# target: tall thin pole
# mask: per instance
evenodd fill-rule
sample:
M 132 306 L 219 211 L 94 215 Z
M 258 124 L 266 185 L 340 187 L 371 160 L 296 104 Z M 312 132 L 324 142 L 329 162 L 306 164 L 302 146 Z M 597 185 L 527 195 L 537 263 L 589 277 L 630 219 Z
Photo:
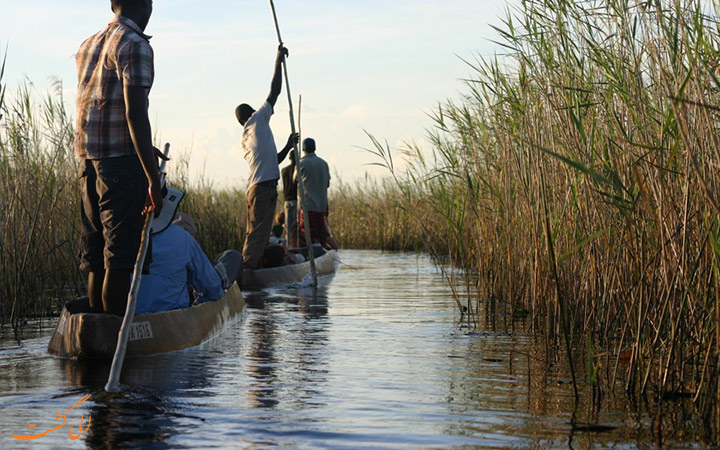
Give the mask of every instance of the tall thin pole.
M 136 261 L 134 269 L 132 282 L 128 296 L 128 300 L 124 317 L 118 336 L 118 340 L 111 367 L 109 378 L 105 388 L 106 391 L 116 391 L 119 384 L 119 379 L 125 355 L 132 322 L 135 312 L 142 273 L 142 269 L 148 248 L 150 237 L 150 232 L 155 214 L 151 211 L 147 213 L 142 235 L 141 246 Z M 160 167 L 161 177 L 161 183 L 164 179 L 164 171 L 167 160 L 163 159 Z M 167 159 L 169 152 L 170 144 L 166 143 L 164 149 L 164 154 Z
M 317 272 L 314 257 L 310 232 L 308 211 L 304 199 L 304 185 L 301 174 L 299 152 L 297 142 L 293 147 L 296 163 L 296 168 L 298 175 L 298 192 L 303 211 L 306 233 L 306 243 L 308 251 L 308 257 L 310 261 L 314 285 L 317 285 Z M 288 100 L 291 131 L 294 135 L 296 131 L 291 92 L 287 72 L 287 65 L 286 58 L 283 58 L 283 68 Z M 279 44 L 283 45 L 275 8 L 273 0 L 270 0 L 270 3 Z

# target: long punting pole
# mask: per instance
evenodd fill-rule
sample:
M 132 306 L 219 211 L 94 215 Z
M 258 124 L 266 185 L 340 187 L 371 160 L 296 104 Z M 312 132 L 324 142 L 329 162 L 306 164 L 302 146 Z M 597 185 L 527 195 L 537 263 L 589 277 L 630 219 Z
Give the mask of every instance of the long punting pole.
M 300 171 L 300 162 L 298 146 L 296 142 L 293 149 L 296 162 L 296 169 L 298 173 L 298 192 L 302 206 L 304 219 L 306 222 L 305 231 L 306 229 L 306 243 L 308 251 L 308 255 L 310 262 L 314 285 L 317 286 L 317 272 L 315 264 L 311 237 L 310 232 L 308 211 L 304 199 L 304 185 Z M 291 127 L 291 131 L 294 135 L 296 131 L 295 125 L 291 92 L 287 72 L 287 67 L 286 58 L 283 58 L 283 67 L 288 99 L 290 121 Z M 270 3 L 279 44 L 283 45 L 273 0 L 270 0 Z
M 118 341 L 112 363 L 109 378 L 104 390 L 112 392 L 118 389 L 120 375 L 125 355 L 132 322 L 135 312 L 142 271 L 150 239 L 150 232 L 154 217 L 153 211 L 147 214 L 142 234 L 141 246 L 136 261 L 133 273 L 133 278 L 128 296 L 128 300 L 125 315 L 118 336 Z M 160 167 L 161 177 L 161 185 L 164 178 L 164 171 L 167 160 L 163 159 Z M 167 159 L 169 152 L 170 144 L 166 143 L 164 149 L 164 154 Z

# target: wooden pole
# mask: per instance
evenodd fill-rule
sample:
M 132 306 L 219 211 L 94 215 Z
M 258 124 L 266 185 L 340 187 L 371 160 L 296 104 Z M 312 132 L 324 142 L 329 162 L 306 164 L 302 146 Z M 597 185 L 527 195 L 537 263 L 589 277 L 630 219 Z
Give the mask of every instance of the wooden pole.
M 118 336 L 118 341 L 112 363 L 109 378 L 104 390 L 111 392 L 118 390 L 120 375 L 126 351 L 127 344 L 135 311 L 142 273 L 142 269 L 146 255 L 150 239 L 150 233 L 154 216 L 152 211 L 147 214 L 142 234 L 141 246 L 136 261 L 133 273 L 133 278 L 128 296 L 128 300 L 125 315 Z M 161 176 L 161 185 L 164 178 L 164 171 L 167 160 L 163 159 L 160 168 Z M 167 157 L 169 153 L 170 144 L 166 143 L 163 154 Z
M 298 146 L 299 145 L 295 144 L 293 150 L 296 162 L 296 168 L 298 176 L 298 193 L 300 202 L 302 205 L 304 219 L 306 223 L 306 243 L 308 251 L 308 257 L 310 262 L 314 285 L 317 286 L 317 272 L 315 263 L 309 224 L 309 218 L 307 208 L 304 201 L 304 184 L 302 180 L 302 175 L 300 169 L 300 162 Z M 287 65 L 286 58 L 283 58 L 283 65 L 284 75 L 288 100 L 291 131 L 293 134 L 296 132 L 291 92 L 287 72 Z M 273 0 L 270 0 L 270 3 L 279 44 L 283 45 L 274 4 Z

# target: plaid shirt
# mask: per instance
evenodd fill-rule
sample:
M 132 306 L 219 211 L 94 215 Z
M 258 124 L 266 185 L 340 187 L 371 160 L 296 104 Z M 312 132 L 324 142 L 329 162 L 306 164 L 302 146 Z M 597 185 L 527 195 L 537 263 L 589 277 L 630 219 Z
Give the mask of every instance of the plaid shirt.
M 135 148 L 131 139 L 126 118 L 126 110 L 124 98 L 124 86 L 133 86 L 151 88 L 154 76 L 153 52 L 149 42 L 149 38 L 133 21 L 119 15 L 108 27 L 89 38 L 81 45 L 76 56 L 78 75 L 78 89 L 76 110 L 77 116 L 77 130 L 75 142 L 75 153 L 78 158 L 97 159 L 135 154 Z

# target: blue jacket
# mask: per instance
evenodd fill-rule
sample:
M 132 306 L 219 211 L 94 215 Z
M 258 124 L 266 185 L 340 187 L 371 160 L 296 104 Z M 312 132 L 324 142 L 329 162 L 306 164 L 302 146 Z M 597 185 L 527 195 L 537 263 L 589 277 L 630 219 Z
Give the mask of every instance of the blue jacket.
M 210 261 L 193 237 L 178 225 L 172 225 L 165 230 L 152 237 L 152 261 L 149 269 L 150 273 L 142 275 L 136 310 L 136 314 L 165 311 L 189 306 L 190 302 L 187 285 L 191 284 L 199 296 L 198 301 L 202 302 L 220 298 L 224 293 L 221 280 Z

